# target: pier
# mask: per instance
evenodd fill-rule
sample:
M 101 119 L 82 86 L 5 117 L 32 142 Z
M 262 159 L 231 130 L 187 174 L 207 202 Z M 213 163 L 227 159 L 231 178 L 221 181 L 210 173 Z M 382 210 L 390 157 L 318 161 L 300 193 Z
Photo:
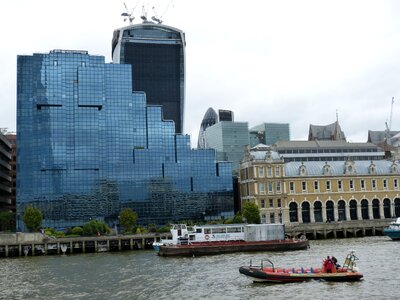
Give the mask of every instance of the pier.
M 285 224 L 285 231 L 286 235 L 292 238 L 295 237 L 305 236 L 309 239 L 317 240 L 318 239 L 341 238 L 375 236 L 383 235 L 383 231 L 384 227 L 388 226 L 393 219 L 375 219 L 373 220 L 363 220 L 341 221 L 326 223 L 295 223 Z
M 11 242 L 8 234 L 8 239 L 2 239 L 0 234 L 0 257 L 11 257 L 26 256 L 49 255 L 71 254 L 88 253 L 93 253 L 119 251 L 130 250 L 151 249 L 153 241 L 158 241 L 162 238 L 165 239 L 171 235 L 168 233 L 161 234 L 159 233 L 147 233 L 149 234 L 126 235 L 110 236 L 88 237 L 76 237 L 53 239 L 42 235 L 38 234 L 29 241 L 22 239 L 22 241 L 18 241 L 18 234 L 13 235 L 17 238 Z

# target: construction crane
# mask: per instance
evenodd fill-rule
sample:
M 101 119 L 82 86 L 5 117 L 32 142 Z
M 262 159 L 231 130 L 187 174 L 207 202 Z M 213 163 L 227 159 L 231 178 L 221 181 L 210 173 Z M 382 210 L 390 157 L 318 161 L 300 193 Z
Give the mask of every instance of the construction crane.
M 387 121 L 385 123 L 386 128 L 385 133 L 385 141 L 384 139 L 385 146 L 390 145 L 389 139 L 391 138 L 390 136 L 391 132 L 392 118 L 393 111 L 394 97 L 392 97 L 391 106 L 390 114 L 389 119 L 389 125 Z
M 125 2 L 124 3 L 125 9 L 126 11 L 120 15 L 124 17 L 124 23 L 127 20 L 129 20 L 129 24 L 132 24 L 132 21 L 136 18 L 133 16 L 133 12 L 137 5 L 133 8 L 131 12 L 129 12 L 129 10 Z
M 152 20 L 158 23 L 159 24 L 163 23 L 162 22 L 161 17 L 159 17 L 154 6 L 152 7 L 154 14 L 154 16 L 152 16 Z

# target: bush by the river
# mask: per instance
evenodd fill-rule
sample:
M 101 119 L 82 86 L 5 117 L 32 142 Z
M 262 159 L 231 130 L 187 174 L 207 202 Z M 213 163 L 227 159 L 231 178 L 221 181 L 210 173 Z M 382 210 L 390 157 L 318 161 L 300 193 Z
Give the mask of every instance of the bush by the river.
M 108 226 L 105 222 L 97 220 L 92 220 L 84 224 L 83 229 L 83 234 L 89 236 L 93 235 L 97 235 L 101 234 L 102 235 L 107 234 L 111 231 L 110 230 Z

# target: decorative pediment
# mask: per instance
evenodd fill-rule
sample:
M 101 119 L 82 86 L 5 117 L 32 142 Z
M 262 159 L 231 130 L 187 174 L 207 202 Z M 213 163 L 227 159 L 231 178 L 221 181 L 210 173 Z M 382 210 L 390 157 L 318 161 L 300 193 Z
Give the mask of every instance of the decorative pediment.
M 302 163 L 302 164 L 299 168 L 299 175 L 302 176 L 306 176 L 307 174 L 307 169 L 303 162 Z
M 376 174 L 377 170 L 376 171 L 376 166 L 372 161 L 368 168 L 368 173 L 371 174 Z
M 346 160 L 344 168 L 345 166 L 344 174 L 347 175 L 352 175 L 356 174 L 355 164 L 354 161 L 348 160 Z
M 397 174 L 398 172 L 398 168 L 397 164 L 393 162 L 393 163 L 390 168 L 392 174 Z
M 329 176 L 332 175 L 332 170 L 330 165 L 326 162 L 324 166 L 323 167 L 323 175 Z

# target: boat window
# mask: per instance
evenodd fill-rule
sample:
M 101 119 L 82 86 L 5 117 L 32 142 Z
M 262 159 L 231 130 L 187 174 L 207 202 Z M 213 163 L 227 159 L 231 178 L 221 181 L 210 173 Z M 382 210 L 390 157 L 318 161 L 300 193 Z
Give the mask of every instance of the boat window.
M 201 233 L 202 232 L 202 228 L 196 228 L 196 233 Z
M 226 233 L 226 228 L 222 227 L 220 228 L 212 228 L 212 233 Z
M 240 227 L 228 227 L 227 230 L 228 233 L 235 233 L 239 232 L 238 233 L 242 232 L 242 228 Z
M 205 228 L 204 230 L 204 234 L 211 234 L 211 228 Z

